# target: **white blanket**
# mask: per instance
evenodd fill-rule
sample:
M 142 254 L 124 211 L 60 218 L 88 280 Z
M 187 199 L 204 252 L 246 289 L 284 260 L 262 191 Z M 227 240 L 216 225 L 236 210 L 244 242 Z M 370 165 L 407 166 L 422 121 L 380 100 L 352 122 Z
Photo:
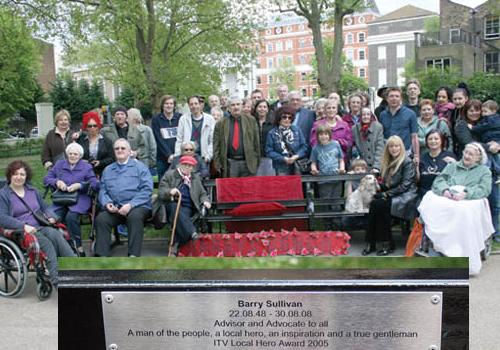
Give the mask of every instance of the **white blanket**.
M 429 190 L 423 198 L 418 210 L 424 223 L 425 232 L 432 242 L 435 250 L 449 257 L 469 257 L 469 270 L 470 274 L 478 274 L 481 267 L 481 263 L 480 252 L 485 249 L 485 242 L 494 231 L 489 207 L 487 199 L 455 201 L 442 196 L 438 196 Z

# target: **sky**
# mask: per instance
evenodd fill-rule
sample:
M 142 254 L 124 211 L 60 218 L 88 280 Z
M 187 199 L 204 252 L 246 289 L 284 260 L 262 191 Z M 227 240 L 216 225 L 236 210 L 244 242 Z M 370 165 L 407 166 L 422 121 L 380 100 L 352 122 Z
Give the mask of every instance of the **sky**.
M 439 13 L 439 0 L 381 0 L 375 0 L 376 3 L 381 15 L 384 15 L 397 9 L 409 4 L 420 8 Z M 485 0 L 453 0 L 453 2 L 468 6 L 473 8 L 487 1 Z

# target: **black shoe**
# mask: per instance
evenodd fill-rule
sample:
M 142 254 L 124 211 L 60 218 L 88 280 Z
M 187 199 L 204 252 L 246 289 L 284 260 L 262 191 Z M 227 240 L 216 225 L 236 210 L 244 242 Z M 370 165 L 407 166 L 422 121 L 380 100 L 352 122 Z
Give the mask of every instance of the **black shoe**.
M 176 257 L 178 253 L 178 251 L 179 243 L 174 243 L 170 248 L 168 256 L 172 257 Z
M 373 243 L 368 243 L 364 249 L 362 251 L 362 255 L 365 256 L 371 254 L 371 253 L 376 251 L 376 245 Z
M 197 232 L 193 232 L 191 235 L 191 240 L 193 241 L 197 241 L 195 240 L 199 239 L 200 236 Z
M 78 251 L 78 257 L 86 257 L 86 255 L 85 251 Z
M 384 243 L 382 247 L 382 249 L 377 252 L 377 256 L 385 256 L 389 255 L 392 251 L 391 252 L 390 244 L 388 243 Z

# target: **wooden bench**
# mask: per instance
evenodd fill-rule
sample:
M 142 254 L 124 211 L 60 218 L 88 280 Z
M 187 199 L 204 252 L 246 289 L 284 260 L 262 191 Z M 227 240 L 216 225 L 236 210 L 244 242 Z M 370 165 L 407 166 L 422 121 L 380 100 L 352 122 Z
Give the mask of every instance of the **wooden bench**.
M 216 180 L 205 180 L 204 185 L 208 192 L 211 199 L 212 207 L 201 219 L 206 223 L 236 222 L 249 221 L 274 220 L 280 220 L 303 219 L 307 220 L 309 229 L 313 230 L 313 223 L 315 219 L 321 219 L 345 217 L 357 217 L 366 215 L 366 213 L 352 213 L 344 210 L 340 211 L 332 211 L 329 206 L 336 205 L 345 206 L 345 198 L 318 198 L 315 184 L 322 182 L 342 182 L 360 180 L 365 174 L 346 174 L 342 175 L 318 176 L 305 175 L 301 177 L 304 195 L 304 199 L 296 200 L 268 200 L 267 202 L 277 202 L 288 208 L 304 208 L 296 212 L 287 212 L 280 215 L 260 216 L 232 216 L 224 213 L 228 210 L 233 209 L 242 204 L 261 203 L 267 203 L 264 201 L 217 203 L 216 189 Z

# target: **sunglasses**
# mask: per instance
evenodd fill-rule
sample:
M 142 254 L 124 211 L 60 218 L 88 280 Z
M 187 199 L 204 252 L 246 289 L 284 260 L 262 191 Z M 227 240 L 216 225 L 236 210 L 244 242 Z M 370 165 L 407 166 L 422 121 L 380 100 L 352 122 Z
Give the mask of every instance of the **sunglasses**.
M 114 147 L 114 150 L 125 150 L 128 148 L 124 147 Z
M 89 124 L 88 123 L 87 128 L 96 128 L 99 126 L 96 124 Z
M 188 148 L 190 149 L 184 149 L 184 151 L 194 151 L 194 149 L 192 148 Z

